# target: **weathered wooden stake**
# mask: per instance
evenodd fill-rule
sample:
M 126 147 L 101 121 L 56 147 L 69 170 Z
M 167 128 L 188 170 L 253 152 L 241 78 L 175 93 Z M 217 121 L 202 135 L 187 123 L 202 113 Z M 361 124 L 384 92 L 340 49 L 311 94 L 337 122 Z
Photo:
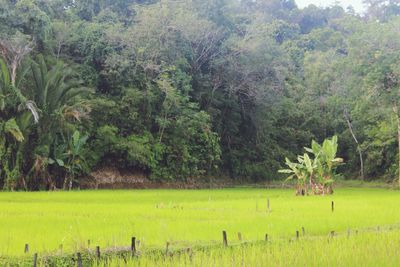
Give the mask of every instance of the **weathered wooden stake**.
M 91 243 L 90 239 L 89 238 L 87 242 L 88 244 L 88 248 L 89 248 Z
M 331 201 L 331 209 L 333 213 L 334 211 L 334 201 Z
M 37 262 L 38 254 L 36 253 L 34 254 L 33 263 L 33 267 L 37 267 Z
M 305 233 L 305 229 L 306 228 L 302 227 L 302 234 L 304 237 Z
M 331 231 L 331 237 L 332 239 L 335 235 L 335 231 Z
M 299 239 L 299 231 L 296 231 L 296 239 Z
M 228 246 L 227 235 L 226 231 L 224 231 L 222 232 L 223 236 L 223 244 L 226 248 Z
M 96 256 L 99 260 L 101 255 L 100 252 L 100 246 L 96 246 Z
M 29 252 L 29 244 L 25 244 L 24 252 L 27 253 Z
M 265 241 L 268 241 L 268 234 L 265 234 Z
M 240 232 L 238 232 L 238 240 L 241 241 L 242 241 L 242 236 Z
M 132 237 L 131 242 L 131 250 L 132 254 L 136 253 L 136 237 Z
M 191 248 L 189 248 L 188 247 L 187 252 L 189 256 L 190 262 L 192 262 L 192 260 L 193 252 Z
M 166 244 L 166 252 L 165 253 L 167 257 L 168 255 L 169 247 L 170 243 L 168 241 Z
M 267 211 L 270 212 L 270 201 L 268 197 L 267 202 Z
M 83 267 L 81 253 L 78 252 L 77 255 L 77 266 L 79 267 Z

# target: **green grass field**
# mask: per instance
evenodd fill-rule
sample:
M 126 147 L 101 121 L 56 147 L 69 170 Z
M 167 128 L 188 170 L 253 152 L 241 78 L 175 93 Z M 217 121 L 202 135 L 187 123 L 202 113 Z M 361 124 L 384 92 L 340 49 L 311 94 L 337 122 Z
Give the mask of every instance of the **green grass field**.
M 239 188 L 218 190 L 153 190 L 107 191 L 53 192 L 19 193 L 0 193 L 0 256 L 23 256 L 25 243 L 29 243 L 30 253 L 49 254 L 58 253 L 61 244 L 65 253 L 87 249 L 89 239 L 92 248 L 98 245 L 102 248 L 112 248 L 129 247 L 132 235 L 140 241 L 140 249 L 165 248 L 166 242 L 170 242 L 171 249 L 222 244 L 222 230 L 227 230 L 229 244 L 238 244 L 237 233 L 241 231 L 244 241 L 261 241 L 268 232 L 269 240 L 277 252 L 285 248 L 299 252 L 292 257 L 301 257 L 302 245 L 289 245 L 288 239 L 295 237 L 296 231 L 304 227 L 308 241 L 302 241 L 308 249 L 302 249 L 312 257 L 312 250 L 323 250 L 326 239 L 331 231 L 338 233 L 337 240 L 341 240 L 348 229 L 361 231 L 358 237 L 345 241 L 343 247 L 337 253 L 344 252 L 343 257 L 351 257 L 348 251 L 352 246 L 362 248 L 362 244 L 371 239 L 376 239 L 372 245 L 381 246 L 383 254 L 376 258 L 390 256 L 390 251 L 385 249 L 385 244 L 392 241 L 399 245 L 400 234 L 397 230 L 400 224 L 400 192 L 386 189 L 356 188 L 340 188 L 331 196 L 319 196 L 295 197 L 292 190 Z M 254 255 L 265 250 L 265 244 L 236 248 L 247 255 Z M 383 229 L 395 229 L 379 233 L 361 233 L 379 227 Z M 225 257 L 216 257 L 230 262 L 232 258 L 227 250 L 223 250 Z M 202 252 L 204 260 L 213 258 L 207 252 Z M 265 254 L 266 260 L 278 257 L 279 255 Z M 335 202 L 335 211 L 331 212 L 331 201 Z M 220 248 L 212 251 L 214 256 L 221 252 Z M 267 211 L 267 199 L 269 199 L 271 211 Z M 337 243 L 337 248 L 340 248 L 340 241 L 334 241 L 330 246 Z M 290 257 L 286 252 L 281 252 L 281 257 Z M 365 254 L 371 253 L 369 248 L 365 248 Z M 250 256 L 247 265 L 252 266 Z M 150 265 L 153 259 L 147 259 Z
M 204 251 L 198 251 L 167 257 L 163 254 L 153 254 L 149 256 L 132 259 L 125 261 L 121 258 L 114 258 L 110 260 L 100 262 L 98 266 L 106 267 L 123 266 L 170 266 L 168 267 L 191 266 L 201 267 L 206 266 L 247 266 L 251 267 L 264 266 L 339 266 L 347 267 L 352 266 L 368 266 L 372 267 L 381 266 L 399 266 L 400 258 L 399 249 L 400 235 L 399 231 L 381 231 L 377 232 L 365 232 L 356 234 L 352 233 L 348 238 L 347 235 L 341 235 L 331 238 L 326 236 L 316 237 L 300 237 L 298 241 L 279 240 L 238 245 L 226 248 L 216 248 Z

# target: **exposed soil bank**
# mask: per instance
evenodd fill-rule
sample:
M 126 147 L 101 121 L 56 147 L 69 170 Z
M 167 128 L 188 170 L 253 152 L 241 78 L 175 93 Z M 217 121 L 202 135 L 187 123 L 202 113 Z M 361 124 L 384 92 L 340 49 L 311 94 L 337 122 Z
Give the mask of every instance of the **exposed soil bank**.
M 209 177 L 207 178 L 190 178 L 185 181 L 160 181 L 149 179 L 145 173 L 122 171 L 112 167 L 104 167 L 93 172 L 85 178 L 81 179 L 80 186 L 81 189 L 150 189 L 163 188 L 190 189 L 213 188 L 220 188 L 241 185 L 244 181 L 234 180 L 227 178 L 218 178 L 218 179 Z
M 148 174 L 131 171 L 122 171 L 112 167 L 103 167 L 93 172 L 85 178 L 81 179 L 79 187 L 82 189 L 164 189 L 195 189 L 220 188 L 242 186 L 269 188 L 291 188 L 295 187 L 295 183 L 293 181 L 286 183 L 283 181 L 268 181 L 256 183 L 245 179 L 231 179 L 227 177 L 206 177 L 190 178 L 185 181 L 160 181 L 149 179 Z M 342 180 L 335 182 L 334 188 L 347 187 L 387 188 L 397 188 L 397 183 L 390 182 L 382 180 L 370 182 L 366 182 L 359 180 Z

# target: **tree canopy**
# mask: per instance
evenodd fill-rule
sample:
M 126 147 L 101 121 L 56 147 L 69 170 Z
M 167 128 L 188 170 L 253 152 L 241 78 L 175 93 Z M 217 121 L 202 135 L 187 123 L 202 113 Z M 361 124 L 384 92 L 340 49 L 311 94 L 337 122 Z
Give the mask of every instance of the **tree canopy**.
M 294 160 L 312 140 L 320 142 L 331 136 L 339 136 L 338 154 L 347 163 L 338 167 L 347 178 L 377 179 L 382 177 L 394 181 L 399 174 L 400 114 L 399 110 L 400 6 L 399 1 L 364 1 L 368 11 L 362 16 L 336 5 L 326 8 L 311 5 L 299 10 L 294 0 L 262 0 L 250 1 L 200 0 L 184 1 L 162 0 L 75 1 L 25 0 L 0 0 L 0 186 L 8 190 L 68 188 L 79 184 L 80 178 L 104 165 L 142 173 L 154 180 L 184 180 L 199 177 L 223 177 L 261 181 L 285 178 L 276 171 L 282 168 L 285 158 Z

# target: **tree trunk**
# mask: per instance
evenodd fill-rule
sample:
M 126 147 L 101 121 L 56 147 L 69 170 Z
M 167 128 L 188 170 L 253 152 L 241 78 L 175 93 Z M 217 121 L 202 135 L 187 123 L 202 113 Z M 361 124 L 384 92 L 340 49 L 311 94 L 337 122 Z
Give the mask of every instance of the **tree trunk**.
M 361 178 L 364 182 L 365 177 L 364 176 L 364 167 L 362 151 L 359 143 L 353 131 L 353 129 L 352 122 L 348 113 L 347 109 L 345 109 L 344 112 L 344 116 L 348 126 L 350 132 L 357 146 L 357 150 L 359 155 L 360 161 L 360 172 Z
M 17 73 L 18 63 L 14 61 L 11 66 L 11 83 L 13 87 L 15 87 L 16 81 L 16 77 Z

